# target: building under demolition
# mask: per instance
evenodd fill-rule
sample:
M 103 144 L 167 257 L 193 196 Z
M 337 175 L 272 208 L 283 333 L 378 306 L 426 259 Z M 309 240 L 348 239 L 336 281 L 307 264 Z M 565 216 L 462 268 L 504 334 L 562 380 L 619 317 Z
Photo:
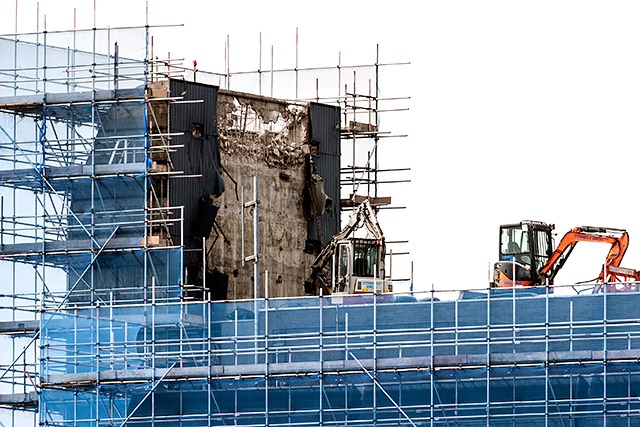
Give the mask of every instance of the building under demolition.
M 637 425 L 640 412 L 640 335 L 638 294 L 554 295 L 548 287 L 532 291 L 465 292 L 456 300 L 443 300 L 435 290 L 425 295 L 322 295 L 305 284 L 314 255 L 341 229 L 341 213 L 363 197 L 380 209 L 392 200 L 377 193 L 380 169 L 375 147 L 385 135 L 378 128 L 379 101 L 367 78 L 361 86 L 353 76 L 368 73 L 361 67 L 336 67 L 335 95 L 288 93 L 267 97 L 229 88 L 230 75 L 194 74 L 176 64 L 148 58 L 148 27 L 18 35 L 0 39 L 0 73 L 0 264 L 3 277 L 0 331 L 5 353 L 0 360 L 0 406 L 13 425 L 74 426 L 331 425 L 552 425 L 556 426 Z M 353 87 L 341 94 L 344 81 L 354 81 Z M 372 75 L 383 65 L 376 57 Z M 302 70 L 294 78 L 312 78 Z

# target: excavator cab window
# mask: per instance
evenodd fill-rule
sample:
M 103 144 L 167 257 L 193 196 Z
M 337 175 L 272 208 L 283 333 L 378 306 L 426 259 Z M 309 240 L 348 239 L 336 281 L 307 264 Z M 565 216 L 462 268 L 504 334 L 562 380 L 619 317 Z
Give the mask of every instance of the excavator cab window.
M 375 268 L 378 262 L 378 252 L 379 246 L 376 241 L 364 240 L 354 240 L 354 257 L 353 272 L 354 276 L 365 277 L 374 277 Z
M 500 259 L 507 260 L 511 259 L 528 264 L 530 264 L 531 260 L 529 254 L 529 250 L 530 246 L 528 236 L 528 231 L 524 229 L 519 225 L 507 226 L 501 227 L 501 232 Z
M 541 284 L 544 277 L 548 277 L 545 269 L 547 265 L 554 257 L 552 232 L 556 226 L 539 221 L 523 221 L 519 223 L 500 226 L 499 262 L 494 264 L 494 278 L 491 286 L 507 287 L 520 286 L 535 286 Z
M 348 271 L 350 257 L 349 250 L 349 244 L 339 244 L 339 260 L 338 277 L 341 278 L 347 276 L 349 273 L 349 269 Z
M 348 243 L 339 243 L 337 247 L 337 255 L 336 278 L 335 287 L 334 291 L 344 292 L 347 288 L 350 273 L 349 268 L 350 261 L 351 257 L 350 244 Z
M 552 242 L 550 230 L 533 230 L 533 266 L 534 271 L 539 271 L 547 262 L 552 252 Z
M 352 276 L 363 277 L 373 277 L 379 261 L 380 244 L 377 240 L 367 239 L 349 239 L 351 240 L 341 242 L 337 245 L 336 258 L 337 263 L 336 276 L 336 290 L 343 293 L 347 288 L 347 286 L 351 286 Z

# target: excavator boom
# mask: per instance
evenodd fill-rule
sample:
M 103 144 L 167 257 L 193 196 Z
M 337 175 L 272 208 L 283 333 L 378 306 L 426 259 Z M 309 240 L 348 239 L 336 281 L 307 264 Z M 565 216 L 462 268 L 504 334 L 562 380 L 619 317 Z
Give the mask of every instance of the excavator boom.
M 375 239 L 383 240 L 384 236 L 377 220 L 375 213 L 372 208 L 368 199 L 364 200 L 350 216 L 349 221 L 341 231 L 333 236 L 329 244 L 324 247 L 310 268 L 314 271 L 321 270 L 327 264 L 335 250 L 337 242 L 344 239 L 360 226 L 364 224 Z
M 557 274 L 566 261 L 578 242 L 610 243 L 611 247 L 608 253 L 603 267 L 598 277 L 597 281 L 601 283 L 609 279 L 605 276 L 607 270 L 611 267 L 618 267 L 622 260 L 627 249 L 629 241 L 627 230 L 601 227 L 582 226 L 577 227 L 566 233 L 558 245 L 545 264 L 540 270 L 540 276 L 547 279 L 551 285 Z

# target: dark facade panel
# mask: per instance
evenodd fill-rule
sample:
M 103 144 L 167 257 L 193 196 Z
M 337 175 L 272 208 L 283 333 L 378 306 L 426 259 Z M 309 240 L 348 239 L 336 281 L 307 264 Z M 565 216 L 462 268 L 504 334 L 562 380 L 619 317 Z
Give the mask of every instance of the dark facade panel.
M 319 217 L 319 221 L 311 219 L 309 225 L 309 239 L 321 241 L 322 246 L 328 244 L 332 236 L 340 230 L 340 107 L 311 102 L 309 109 L 310 121 L 310 132 L 311 144 L 317 146 L 317 155 L 312 155 L 311 159 L 315 168 L 311 168 L 324 179 L 324 191 L 331 201 L 327 205 L 325 212 Z
M 208 237 L 205 230 L 211 228 L 203 227 L 202 220 L 212 220 L 201 207 L 208 206 L 206 199 L 211 195 L 220 196 L 224 190 L 224 184 L 219 171 L 220 159 L 216 118 L 218 87 L 180 80 L 171 79 L 169 88 L 171 97 L 182 96 L 185 101 L 194 101 L 190 103 L 170 103 L 170 132 L 182 134 L 172 138 L 172 145 L 178 146 L 175 152 L 171 153 L 171 163 L 174 171 L 180 171 L 184 177 L 177 175 L 170 180 L 169 190 L 170 204 L 174 206 L 184 206 L 184 245 L 186 250 L 202 248 L 202 237 Z M 185 262 L 192 262 L 201 259 L 201 254 L 186 252 Z M 179 238 L 178 230 L 173 230 L 174 241 Z

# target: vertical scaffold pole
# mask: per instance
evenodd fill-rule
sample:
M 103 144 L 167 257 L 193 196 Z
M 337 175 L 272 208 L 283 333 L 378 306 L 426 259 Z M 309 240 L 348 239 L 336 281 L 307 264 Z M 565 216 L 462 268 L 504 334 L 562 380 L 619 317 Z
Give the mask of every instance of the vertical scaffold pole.
M 259 35 L 259 51 L 258 72 L 258 88 L 259 86 L 258 93 L 259 95 L 263 95 L 262 90 L 262 32 L 260 32 Z
M 210 297 L 202 308 L 206 310 L 203 314 L 206 320 L 207 334 L 207 372 L 208 370 L 207 377 L 208 379 L 206 384 L 207 390 L 207 427 L 212 427 L 212 402 L 215 398 L 212 387 L 212 366 L 215 359 L 212 356 L 212 352 L 216 347 L 212 343 L 213 336 L 212 333 L 212 321 L 213 305 Z M 217 407 L 217 414 L 221 412 L 219 407 Z
M 298 27 L 296 27 L 295 48 L 295 98 L 298 99 L 299 95 L 299 77 L 298 73 L 299 67 L 299 40 Z
M 319 307 L 319 373 L 318 377 L 319 383 L 319 397 L 318 395 L 319 403 L 319 415 L 318 422 L 319 420 L 319 425 L 323 425 L 323 406 L 324 384 L 324 374 L 323 369 L 324 365 L 323 342 L 323 307 L 324 297 L 323 292 L 324 288 L 322 285 L 320 288 Z
M 225 59 L 226 77 L 226 89 L 229 90 L 230 88 L 230 38 L 228 34 L 227 36 L 225 51 L 226 55 Z
M 259 202 L 258 179 L 255 175 L 253 180 L 254 184 L 254 200 L 244 203 L 243 204 L 243 212 L 245 208 L 253 208 L 253 216 L 254 228 L 253 233 L 254 253 L 247 257 L 243 257 L 243 262 L 248 261 L 252 261 L 254 265 L 254 275 L 253 279 L 254 289 L 254 299 L 259 298 L 259 282 L 260 278 L 259 275 L 260 271 L 259 266 L 259 224 L 260 220 L 259 215 Z M 243 222 L 243 238 L 244 236 L 244 220 Z M 243 190 L 243 198 L 244 196 L 244 188 Z
M 375 96 L 374 100 L 375 106 L 374 116 L 376 129 L 375 129 L 373 155 L 374 159 L 374 193 L 375 197 L 378 197 L 378 181 L 379 169 L 378 148 L 379 138 L 378 131 L 380 128 L 379 101 L 379 65 L 380 61 L 379 44 L 376 44 L 375 80 Z M 369 81 L 369 92 L 371 92 L 370 87 L 371 83 Z M 369 104 L 371 101 L 371 95 L 369 98 Z M 368 123 L 371 123 L 370 119 Z
M 549 378 L 549 321 L 550 323 L 549 314 L 549 285 L 548 280 L 545 283 L 545 426 L 548 426 L 549 416 L 548 418 L 549 410 L 548 406 L 549 404 L 549 389 L 550 385 Z M 571 306 L 571 312 L 572 310 L 572 304 Z
M 377 382 L 377 302 L 378 296 L 375 283 L 375 273 L 374 278 L 373 305 L 373 337 L 372 335 L 373 343 L 373 374 L 374 382 Z M 377 425 L 377 394 L 375 391 L 375 385 L 373 388 L 373 425 Z M 376 269 L 374 266 L 374 272 Z
M 431 287 L 430 312 L 430 363 L 429 361 L 430 367 L 430 426 L 433 427 L 434 423 L 434 391 L 435 383 L 434 378 L 435 374 L 434 359 L 434 319 L 433 321 L 434 313 L 434 285 L 432 282 Z
M 603 386 L 602 417 L 602 425 L 605 427 L 607 426 L 607 361 L 608 357 L 607 350 L 607 324 L 608 320 L 607 311 L 608 283 L 606 283 L 606 266 L 604 275 L 605 279 L 603 296 L 603 377 L 602 382 Z
M 244 188 L 244 184 L 241 188 L 241 206 L 240 210 L 241 220 L 241 264 L 244 268 L 246 258 L 245 253 L 245 203 Z
M 269 274 L 268 270 L 265 270 L 264 295 L 264 310 L 265 314 L 264 321 L 264 346 L 265 368 L 265 426 L 269 426 L 269 331 L 269 281 Z
M 206 252 L 206 237 L 202 237 L 202 279 L 203 295 L 207 295 L 207 300 L 209 300 L 210 299 L 207 291 L 206 280 L 207 267 Z
M 512 298 L 512 353 L 515 354 L 516 352 L 516 328 L 517 330 L 516 317 L 516 269 L 515 259 L 514 257 L 513 268 L 513 275 Z M 491 289 L 489 286 L 489 291 Z
M 490 341 L 491 335 L 491 287 L 489 286 L 487 294 L 486 321 L 486 390 L 485 408 L 486 414 L 486 426 L 490 427 L 490 382 L 491 360 L 490 355 L 491 345 Z M 513 277 L 513 282 L 515 282 L 515 274 Z
M 259 286 L 260 280 L 259 255 L 260 251 L 259 242 L 259 224 L 260 220 L 259 213 L 259 199 L 258 178 L 256 175 L 254 178 L 254 198 L 253 202 L 254 210 L 254 275 L 254 296 L 256 299 L 259 298 Z
M 258 299 L 260 295 L 259 286 L 260 288 L 260 275 L 259 254 L 260 250 L 259 243 L 259 225 L 260 221 L 259 210 L 259 200 L 258 177 L 254 176 L 253 180 L 254 192 L 254 200 L 244 203 L 244 200 L 242 210 L 249 208 L 253 208 L 253 222 L 254 228 L 253 233 L 254 249 L 254 253 L 247 257 L 243 257 L 243 261 L 252 261 L 254 267 L 253 282 L 254 288 L 253 292 L 254 308 L 254 360 L 256 364 L 258 360 L 258 324 L 259 320 L 257 315 L 258 311 Z M 244 241 L 244 232 L 243 230 L 242 240 Z M 244 214 L 243 216 L 243 224 L 244 222 Z M 244 197 L 244 190 L 243 192 L 243 199 Z

